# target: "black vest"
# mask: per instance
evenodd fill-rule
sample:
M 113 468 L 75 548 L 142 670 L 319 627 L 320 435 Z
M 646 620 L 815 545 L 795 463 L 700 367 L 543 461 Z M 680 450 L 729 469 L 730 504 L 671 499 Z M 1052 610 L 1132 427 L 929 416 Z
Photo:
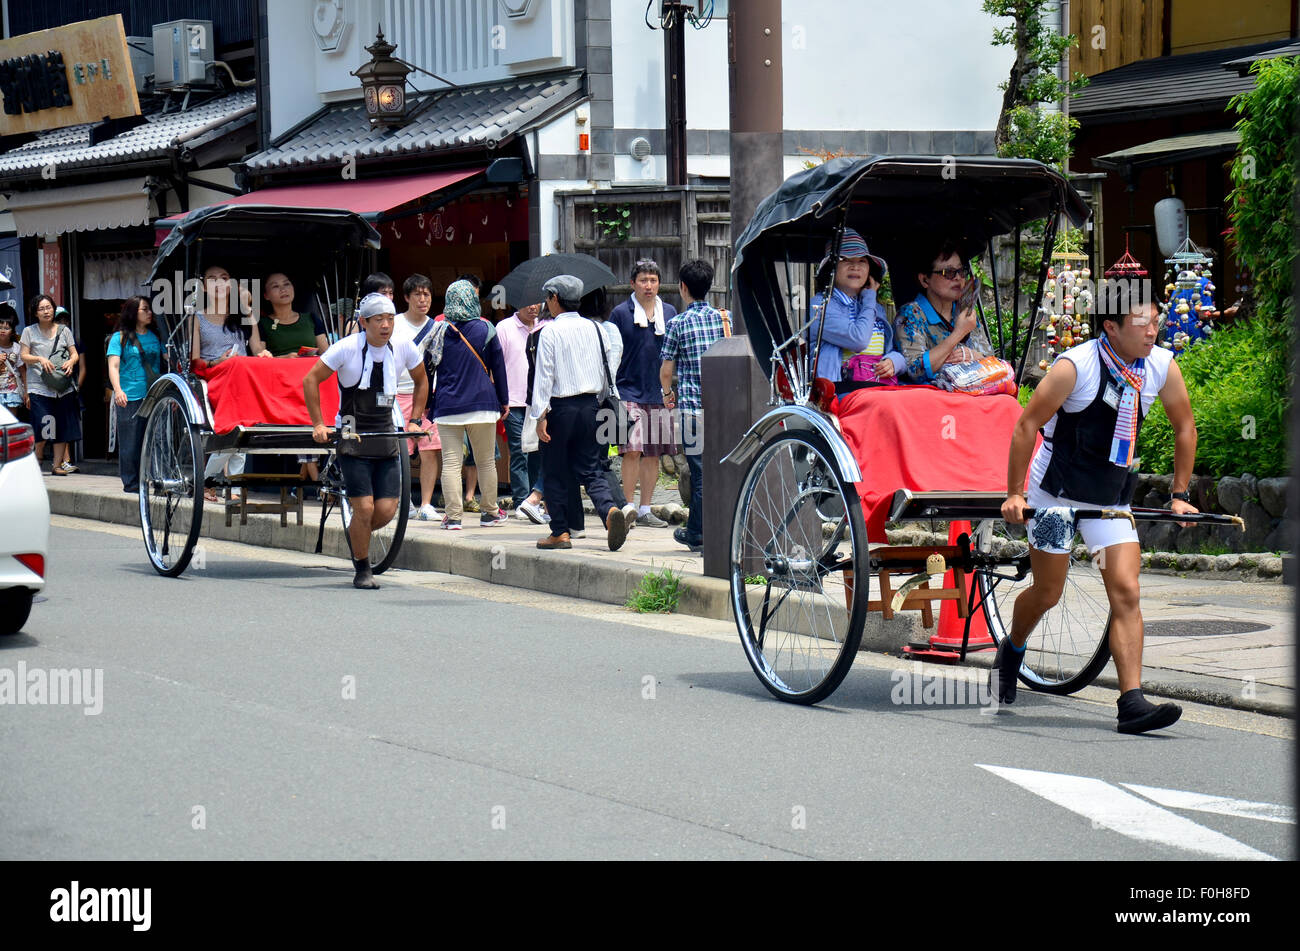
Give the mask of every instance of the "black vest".
M 1105 400 L 1106 392 L 1113 384 L 1110 372 L 1105 366 L 1098 347 L 1098 360 L 1101 372 L 1100 384 L 1092 402 L 1080 412 L 1068 413 L 1061 409 L 1056 412 L 1056 424 L 1052 438 L 1044 437 L 1052 446 L 1052 455 L 1040 488 L 1054 495 L 1099 506 L 1125 505 L 1130 502 L 1137 484 L 1137 471 L 1116 465 L 1108 459 L 1119 411 Z M 1138 407 L 1138 433 L 1145 417 L 1139 393 Z
M 369 389 L 361 389 L 359 384 L 349 387 L 339 384 L 340 398 L 339 416 L 346 429 L 360 433 L 369 432 L 389 432 L 394 430 L 393 413 L 394 396 L 384 395 L 383 384 L 384 363 L 373 363 Z M 397 439 L 370 438 L 360 440 L 346 439 L 340 440 L 339 454 L 372 458 L 384 458 L 398 455 L 399 448 Z M 387 347 L 387 359 L 396 359 L 390 343 Z

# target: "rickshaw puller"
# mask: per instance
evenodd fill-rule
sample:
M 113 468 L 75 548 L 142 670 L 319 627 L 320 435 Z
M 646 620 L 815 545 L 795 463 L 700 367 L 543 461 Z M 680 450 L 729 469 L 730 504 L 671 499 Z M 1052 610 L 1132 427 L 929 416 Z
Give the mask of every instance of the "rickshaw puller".
M 1135 303 L 1129 313 L 1103 319 L 1103 335 L 1058 356 L 1019 419 L 1011 443 L 1008 473 L 1008 497 L 1000 509 L 1007 523 L 1023 523 L 1025 508 L 1127 508 L 1136 482 L 1135 447 L 1143 418 L 1158 395 L 1176 435 L 1171 510 L 1177 514 L 1197 513 L 1187 490 L 1195 458 L 1197 435 L 1186 384 L 1171 352 L 1155 346 L 1161 320 L 1154 302 Z M 1173 725 L 1182 713 L 1177 704 L 1147 702 L 1140 687 L 1143 627 L 1140 605 L 1141 550 L 1134 527 L 1125 520 L 1079 519 L 1079 529 L 1090 552 L 1098 561 L 1111 610 L 1109 641 L 1119 680 L 1117 731 L 1137 734 Z M 1010 636 L 1000 644 L 989 684 L 1001 703 L 1013 703 L 1027 637 L 1043 615 L 1060 600 L 1069 568 L 1075 525 L 1053 513 L 1028 521 L 1032 583 L 1015 601 Z M 1028 497 L 1021 491 L 1033 454 Z M 1036 432 L 1044 428 L 1043 445 L 1034 453 Z
M 390 342 L 396 313 L 392 300 L 380 294 L 370 294 L 361 301 L 359 312 L 362 333 L 349 336 L 328 348 L 304 379 L 304 396 L 313 427 L 314 442 L 329 443 L 331 433 L 322 420 L 319 386 L 335 372 L 339 375 L 340 407 L 336 425 L 344 431 L 338 447 L 339 464 L 353 514 L 348 534 L 355 571 L 354 588 L 379 589 L 370 570 L 369 553 L 371 533 L 387 524 L 396 514 L 401 488 L 399 452 L 403 451 L 404 440 L 385 438 L 348 438 L 347 432 L 392 432 L 399 367 L 406 367 L 415 383 L 411 420 L 404 429 L 419 432 L 417 420 L 424 416 L 428 392 L 428 380 L 421 356 L 410 341 Z

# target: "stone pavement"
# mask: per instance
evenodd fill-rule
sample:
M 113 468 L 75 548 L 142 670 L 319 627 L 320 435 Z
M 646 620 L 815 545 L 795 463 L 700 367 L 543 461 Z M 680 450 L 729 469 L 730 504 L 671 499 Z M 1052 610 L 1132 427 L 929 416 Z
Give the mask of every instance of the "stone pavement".
M 1146 624 L 1145 685 L 1153 693 L 1286 716 L 1294 714 L 1295 644 L 1291 588 L 1275 580 L 1239 580 L 1242 575 L 1180 575 L 1152 570 L 1143 574 L 1143 611 Z M 646 573 L 669 567 L 682 576 L 678 612 L 723 620 L 731 618 L 728 583 L 702 575 L 702 558 L 674 542 L 670 529 L 635 528 L 619 553 L 608 552 L 603 528 L 593 514 L 587 517 L 588 537 L 574 540 L 572 552 L 542 552 L 534 546 L 546 529 L 513 517 L 507 525 L 483 529 L 467 519 L 463 532 L 442 532 L 437 522 L 410 521 L 397 565 L 401 568 L 437 571 L 534 590 L 561 593 L 622 606 Z M 139 524 L 137 496 L 124 493 L 116 476 L 77 475 L 45 479 L 53 513 L 120 524 Z M 250 515 L 248 526 L 224 527 L 224 512 L 217 506 L 205 506 L 203 537 L 302 551 L 314 551 L 320 518 L 319 503 L 304 506 L 304 526 L 280 527 L 278 516 Z M 904 612 L 890 621 L 868 614 L 862 649 L 898 654 L 904 644 L 929 637 L 916 612 Z M 340 518 L 332 515 L 325 536 L 325 552 L 342 557 L 345 552 Z M 662 515 L 679 514 L 668 507 L 677 501 L 674 490 L 656 491 L 656 510 Z M 1096 683 L 1115 687 L 1113 664 L 1108 666 Z M 970 655 L 969 664 L 988 665 L 992 652 Z M 147 559 L 141 542 L 140 559 Z

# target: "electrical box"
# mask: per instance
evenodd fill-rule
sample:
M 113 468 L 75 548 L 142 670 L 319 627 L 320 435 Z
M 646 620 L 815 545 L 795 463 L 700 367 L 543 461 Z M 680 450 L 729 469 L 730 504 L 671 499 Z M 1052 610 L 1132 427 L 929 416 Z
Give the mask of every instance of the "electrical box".
M 155 88 L 161 89 L 193 85 L 207 85 L 213 83 L 210 66 L 214 58 L 214 41 L 212 21 L 188 19 L 152 25 Z
M 152 76 L 154 71 L 153 48 L 152 36 L 127 36 L 126 39 L 137 93 L 145 91 L 147 77 Z

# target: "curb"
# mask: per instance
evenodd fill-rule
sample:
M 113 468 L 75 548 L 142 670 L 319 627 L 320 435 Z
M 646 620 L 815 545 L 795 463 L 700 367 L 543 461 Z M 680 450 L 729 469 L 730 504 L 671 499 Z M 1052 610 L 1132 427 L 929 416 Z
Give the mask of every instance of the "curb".
M 523 546 L 511 548 L 455 533 L 441 533 L 432 537 L 406 538 L 395 564 L 397 568 L 445 573 L 521 589 L 570 595 L 601 603 L 623 607 L 649 568 L 591 558 L 590 553 L 546 552 Z M 1150 667 L 1143 688 L 1153 695 L 1289 718 L 1294 714 L 1294 692 L 1266 684 L 1254 685 L 1254 698 L 1228 692 L 1223 678 Z M 304 524 L 280 527 L 278 515 L 252 514 L 242 527 L 237 520 L 227 529 L 224 508 L 206 507 L 198 548 L 204 538 L 314 554 L 320 519 L 304 516 Z M 121 525 L 139 526 L 138 496 L 121 493 L 110 495 L 47 484 L 51 513 Z M 929 638 L 918 612 L 908 612 L 886 622 L 878 613 L 867 613 L 860 649 L 903 658 L 902 646 Z M 675 613 L 721 621 L 732 621 L 729 584 L 721 579 L 682 574 L 679 601 Z M 347 559 L 347 541 L 337 518 L 331 518 L 322 541 L 322 555 Z M 969 654 L 965 666 L 991 666 L 993 652 Z M 1092 685 L 1118 689 L 1117 678 L 1107 669 Z
M 648 569 L 619 562 L 593 559 L 587 553 L 547 552 L 523 546 L 506 547 L 455 533 L 442 533 L 433 537 L 406 537 L 395 563 L 396 568 L 447 573 L 495 584 L 551 593 L 564 593 L 605 604 L 624 606 Z M 205 538 L 313 554 L 320 520 L 304 512 L 304 525 L 280 526 L 278 515 L 250 514 L 247 525 L 225 525 L 225 509 L 208 506 L 204 511 L 198 548 Z M 123 525 L 139 526 L 138 498 L 124 493 L 109 495 L 47 484 L 51 513 Z M 729 582 L 714 578 L 682 574 L 677 613 L 721 621 L 732 620 Z M 863 631 L 862 649 L 895 652 L 904 644 L 921 636 L 920 615 L 895 618 L 892 622 L 870 613 Z M 345 537 L 337 518 L 330 518 L 322 542 L 322 554 L 343 559 L 348 557 Z

